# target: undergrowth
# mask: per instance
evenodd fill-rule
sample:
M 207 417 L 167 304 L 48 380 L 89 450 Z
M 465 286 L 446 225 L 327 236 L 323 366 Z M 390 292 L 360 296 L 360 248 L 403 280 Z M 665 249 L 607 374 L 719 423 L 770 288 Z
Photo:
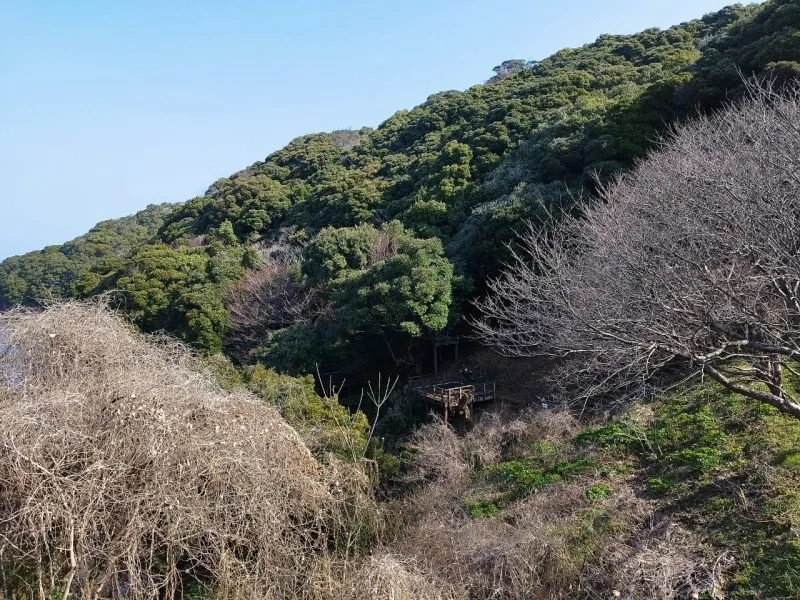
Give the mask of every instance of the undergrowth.
M 5 452 L 3 494 L 23 499 L 6 503 L 4 536 L 16 535 L 1 555 L 7 586 L 22 588 L 33 577 L 53 593 L 69 588 L 77 599 L 102 586 L 108 597 L 132 597 L 115 574 L 117 551 L 92 523 L 131 523 L 118 533 L 140 573 L 161 578 L 141 582 L 140 597 L 157 590 L 199 598 L 224 589 L 231 598 L 248 596 L 256 582 L 279 598 L 304 598 L 493 599 L 681 598 L 750 600 L 800 597 L 800 421 L 698 381 L 631 407 L 613 421 L 582 425 L 566 412 L 546 410 L 511 414 L 487 413 L 461 434 L 437 421 L 417 429 L 398 456 L 387 453 L 379 436 L 372 436 L 365 417 L 315 393 L 313 380 L 287 377 L 264 369 L 236 370 L 224 361 L 204 364 L 216 377 L 216 386 L 198 371 L 198 363 L 180 347 L 135 336 L 101 306 L 69 305 L 40 313 L 8 313 L 4 323 L 16 351 L 7 353 L 0 370 Z M 374 497 L 375 470 L 395 483 L 378 504 Z M 237 506 L 245 507 L 251 538 L 242 537 Z M 183 564 L 195 555 L 207 557 L 210 567 L 189 569 Z M 171 524 L 180 536 L 152 542 L 162 531 L 160 523 Z M 208 541 L 217 538 L 219 555 L 209 555 Z M 70 528 L 74 526 L 79 547 L 70 550 Z M 160 515 L 158 523 L 140 517 L 142 511 Z M 220 490 L 237 501 L 220 505 Z M 86 488 L 65 504 L 65 492 Z M 227 554 L 232 539 L 243 552 Z M 72 552 L 80 568 L 67 569 Z
M 668 515 L 700 535 L 708 544 L 714 560 L 727 564 L 727 597 L 738 600 L 762 598 L 794 598 L 800 596 L 800 476 L 800 422 L 780 414 L 775 409 L 729 393 L 710 385 L 692 385 L 656 400 L 650 407 L 653 415 L 644 422 L 635 420 L 635 410 L 622 420 L 585 430 L 574 439 L 583 448 L 603 449 L 621 460 L 635 459 L 637 486 L 661 514 Z
M 480 546 L 512 547 L 529 553 L 544 552 L 536 569 L 554 568 L 559 581 L 540 582 L 534 589 L 544 597 L 583 598 L 606 596 L 615 588 L 623 598 L 728 598 L 739 600 L 800 597 L 800 423 L 753 401 L 736 396 L 707 383 L 693 382 L 627 409 L 619 418 L 605 423 L 543 431 L 541 422 L 562 418 L 551 411 L 540 411 L 505 421 L 490 414 L 465 436 L 431 432 L 421 441 L 427 460 L 427 486 L 414 493 L 431 504 L 430 494 L 439 494 L 435 505 L 426 506 L 431 512 L 459 510 L 461 515 L 446 526 L 463 531 L 448 543 L 467 544 L 473 530 L 487 537 Z M 523 541 L 528 534 L 537 536 L 537 542 Z M 421 520 L 430 527 L 430 515 Z

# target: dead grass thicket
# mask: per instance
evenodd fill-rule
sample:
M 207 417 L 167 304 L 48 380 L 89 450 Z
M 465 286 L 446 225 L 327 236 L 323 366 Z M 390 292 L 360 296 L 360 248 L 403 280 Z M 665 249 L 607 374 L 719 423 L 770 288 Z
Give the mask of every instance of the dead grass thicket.
M 584 491 L 595 480 L 592 473 L 578 479 L 555 483 L 505 507 L 499 515 L 480 518 L 469 518 L 463 502 L 475 485 L 475 473 L 485 467 L 523 457 L 535 443 L 563 445 L 580 430 L 577 421 L 566 412 L 535 411 L 510 419 L 487 413 L 467 436 L 459 437 L 438 422 L 422 428 L 412 440 L 417 460 L 408 480 L 428 482 L 403 501 L 402 510 L 408 521 L 392 546 L 394 552 L 415 562 L 427 573 L 446 584 L 461 598 L 476 599 L 565 598 L 581 597 L 672 600 L 695 598 L 705 591 L 718 598 L 720 573 L 709 565 L 700 543 L 687 531 L 658 517 L 649 503 L 637 495 L 631 481 L 624 476 L 615 476 L 608 497 L 590 500 Z
M 323 465 L 313 457 L 298 434 L 269 405 L 244 392 L 224 393 L 200 369 L 188 352 L 175 341 L 139 335 L 99 303 L 67 303 L 38 312 L 18 310 L 0 314 L 0 596 L 8 600 L 83 600 L 199 597 L 282 600 L 457 600 L 590 597 L 654 598 L 665 600 L 719 594 L 719 565 L 710 568 L 700 545 L 687 531 L 658 519 L 651 506 L 637 495 L 625 475 L 614 477 L 609 495 L 591 500 L 584 492 L 595 476 L 590 473 L 548 485 L 525 497 L 502 503 L 500 514 L 470 519 L 463 502 L 470 492 L 493 493 L 491 488 L 476 488 L 476 473 L 505 461 L 524 458 L 536 447 L 566 448 L 580 427 L 567 412 L 537 411 L 510 417 L 488 413 L 464 436 L 436 422 L 419 429 L 411 441 L 416 457 L 407 481 L 412 492 L 380 509 L 367 479 L 359 469 L 331 458 Z
M 139 335 L 99 303 L 67 303 L 40 312 L 17 310 L 0 314 L 6 350 L 0 357 L 0 591 L 7 598 L 172 598 L 203 589 L 220 598 L 304 598 L 317 560 L 333 553 L 347 560 L 353 547 L 369 537 L 366 527 L 379 521 L 366 477 L 346 465 L 321 466 L 275 409 L 245 393 L 224 393 L 199 372 L 186 350 L 177 343 Z

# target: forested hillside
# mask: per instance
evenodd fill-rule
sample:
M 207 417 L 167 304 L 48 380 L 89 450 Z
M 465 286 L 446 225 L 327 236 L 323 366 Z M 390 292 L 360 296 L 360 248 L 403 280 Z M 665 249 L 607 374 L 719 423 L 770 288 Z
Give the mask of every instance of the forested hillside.
M 175 204 L 151 205 L 132 216 L 100 222 L 87 233 L 60 246 L 48 246 L 42 250 L 6 259 L 0 267 L 0 309 L 19 304 L 32 304 L 79 295 L 84 276 L 91 278 L 91 271 L 118 268 L 129 255 L 133 248 L 153 241 L 166 216 L 175 208 Z
M 111 301 L 145 331 L 167 330 L 206 353 L 223 351 L 241 363 L 258 362 L 288 374 L 310 373 L 318 362 L 324 370 L 378 369 L 386 365 L 406 373 L 420 368 L 415 350 L 426 336 L 463 330 L 462 315 L 509 256 L 506 246 L 526 220 L 546 221 L 592 193 L 596 184 L 641 158 L 668 124 L 713 107 L 741 92 L 741 73 L 783 78 L 800 73 L 800 6 L 792 0 L 772 0 L 761 5 L 736 5 L 666 30 L 650 29 L 631 36 L 605 35 L 582 48 L 566 49 L 540 61 L 509 60 L 499 65 L 490 81 L 467 90 L 437 93 L 415 108 L 398 112 L 376 128 L 307 135 L 237 173 L 215 181 L 204 195 L 175 206 L 152 207 L 132 217 L 102 223 L 84 236 L 62 246 L 7 259 L 0 266 L 0 306 L 113 292 Z
M 203 196 L 103 222 L 71 242 L 0 262 L 0 600 L 197 599 L 411 600 L 772 599 L 800 598 L 800 1 L 770 0 L 758 5 L 736 5 L 673 28 L 614 36 L 537 61 L 507 60 L 480 86 L 437 94 L 373 128 L 307 135 L 210 187 Z M 450 391 L 428 403 L 408 376 L 429 372 L 431 340 L 447 343 L 457 336 L 479 339 L 437 366 L 460 394 L 449 421 Z M 485 373 L 496 379 L 491 402 L 473 404 Z M 444 421 L 429 415 L 444 405 Z

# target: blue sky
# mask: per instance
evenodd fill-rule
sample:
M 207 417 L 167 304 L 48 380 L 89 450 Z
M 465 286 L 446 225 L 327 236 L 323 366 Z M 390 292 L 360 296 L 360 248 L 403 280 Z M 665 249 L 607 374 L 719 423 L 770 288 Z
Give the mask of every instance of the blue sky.
M 97 221 L 130 214 L 150 203 L 181 201 L 202 193 L 212 181 L 247 166 L 303 133 L 377 125 L 397 110 L 412 107 L 439 90 L 464 89 L 489 78 L 492 67 L 509 58 L 540 59 L 561 48 L 590 42 L 603 33 L 632 33 L 652 26 L 667 27 L 721 8 L 731 2 L 716 0 L 391 0 L 300 0 L 289 2 L 126 0 L 0 0 L 0 258 L 63 242 L 87 231 Z

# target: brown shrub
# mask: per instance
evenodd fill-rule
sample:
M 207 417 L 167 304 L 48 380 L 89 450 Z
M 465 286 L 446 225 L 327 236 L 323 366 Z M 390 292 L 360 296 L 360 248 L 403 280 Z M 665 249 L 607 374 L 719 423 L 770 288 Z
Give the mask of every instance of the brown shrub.
M 423 426 L 414 432 L 408 445 L 415 451 L 414 459 L 408 477 L 409 482 L 433 481 L 438 482 L 459 482 L 470 470 L 469 462 L 465 458 L 462 439 L 450 428 L 444 425 L 442 421 L 436 420 L 431 423 Z
M 660 600 L 670 600 L 698 598 L 705 593 L 715 600 L 722 597 L 721 568 L 729 565 L 721 559 L 712 567 L 703 552 L 703 547 L 692 533 L 672 521 L 662 521 L 652 526 L 642 528 L 637 536 L 626 544 L 610 548 L 606 556 L 586 578 L 588 586 L 597 589 L 613 589 L 618 591 L 620 598 L 630 600 L 649 598 Z
M 224 303 L 229 315 L 230 329 L 225 340 L 228 350 L 238 359 L 244 362 L 252 351 L 265 341 L 270 332 L 311 320 L 314 312 L 319 309 L 315 290 L 306 289 L 299 274 L 300 260 L 298 252 L 289 246 L 280 244 L 261 249 L 263 264 L 260 268 L 247 272 L 241 280 L 234 283 L 225 290 Z
M 528 409 L 510 418 L 498 412 L 483 413 L 475 426 L 463 439 L 463 453 L 469 460 L 471 465 L 477 469 L 494 464 L 502 460 L 510 460 L 520 457 L 535 442 L 563 443 L 578 431 L 578 422 L 568 411 L 534 410 Z
M 369 261 L 370 266 L 380 263 L 398 254 L 398 241 L 396 233 L 389 231 L 381 231 L 370 248 Z
M 244 393 L 225 394 L 211 383 L 181 346 L 168 340 L 139 336 L 99 304 L 64 304 L 39 312 L 18 311 L 0 314 L 0 582 L 18 598 L 177 598 L 199 585 L 221 598 L 335 600 L 440 600 L 595 597 L 678 599 L 706 592 L 718 597 L 721 559 L 711 568 L 703 547 L 688 531 L 659 519 L 623 476 L 612 477 L 609 497 L 590 500 L 585 493 L 591 474 L 546 486 L 523 500 L 509 503 L 499 516 L 470 520 L 462 502 L 474 488 L 473 469 L 524 456 L 536 441 L 564 442 L 573 436 L 577 425 L 567 414 L 540 410 L 512 420 L 487 414 L 464 438 L 437 422 L 420 429 L 412 439 L 417 453 L 410 478 L 417 490 L 391 506 L 394 538 L 377 547 L 386 514 L 378 510 L 362 472 L 331 458 L 324 466 L 314 459 L 297 435 L 272 408 Z
M 447 582 L 437 578 L 424 570 L 417 561 L 391 553 L 384 550 L 348 567 L 348 565 L 319 562 L 321 568 L 316 578 L 312 578 L 309 596 L 315 600 L 466 600 L 466 596 L 457 592 Z
M 634 498 L 625 487 L 600 504 L 591 503 L 585 498 L 583 485 L 574 483 L 553 486 L 507 509 L 499 518 L 470 519 L 452 503 L 450 512 L 434 506 L 398 540 L 397 549 L 405 555 L 419 561 L 425 569 L 448 582 L 454 589 L 462 590 L 471 598 L 494 598 L 510 600 L 520 598 L 572 598 L 589 566 L 607 551 L 605 543 L 620 543 L 620 539 L 631 532 L 646 515 L 642 503 Z M 607 597 L 610 589 L 604 580 L 601 597 Z M 613 531 L 599 530 L 596 520 Z
M 332 470 L 321 466 L 274 409 L 245 393 L 225 394 L 196 369 L 191 358 L 179 344 L 138 335 L 99 304 L 70 303 L 35 312 L 21 310 L 0 314 L 5 350 L 0 355 L 0 563 L 4 590 L 15 589 L 16 597 L 131 598 L 175 597 L 192 585 L 206 587 L 223 598 L 301 598 L 315 561 L 333 546 L 361 543 L 369 534 L 360 531 L 358 540 L 342 533 L 355 530 L 354 523 L 375 523 L 375 508 L 364 476 L 337 463 Z

